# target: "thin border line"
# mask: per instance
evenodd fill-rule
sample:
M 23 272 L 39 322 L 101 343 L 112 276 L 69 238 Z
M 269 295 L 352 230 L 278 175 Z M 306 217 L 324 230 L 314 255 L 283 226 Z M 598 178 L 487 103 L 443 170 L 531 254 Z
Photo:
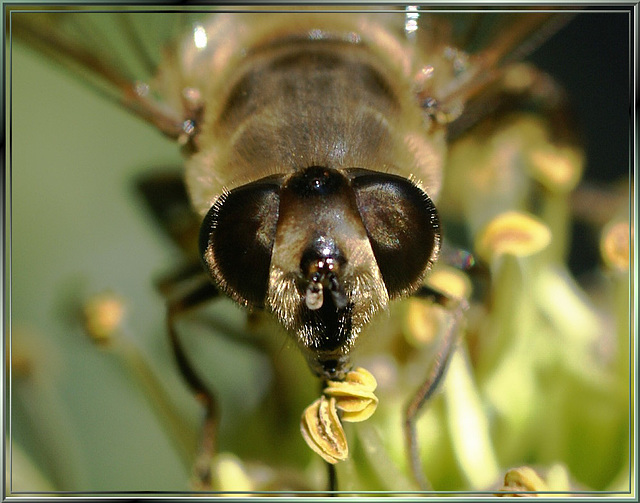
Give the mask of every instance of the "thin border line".
M 149 14 L 156 13 L 160 14 L 169 13 L 244 13 L 253 12 L 250 10 L 200 10 L 184 9 L 150 10 L 130 10 L 118 11 L 117 9 L 100 11 L 88 10 L 66 10 L 44 9 L 42 11 L 32 10 L 10 10 L 9 26 L 11 26 L 11 14 L 14 12 L 54 12 L 77 13 L 113 13 L 122 12 L 134 14 Z M 111 494 L 126 495 L 133 494 L 138 495 L 151 494 L 158 494 L 173 495 L 177 494 L 202 495 L 266 494 L 296 494 L 294 495 L 321 494 L 332 493 L 328 491 L 305 491 L 289 492 L 285 491 L 229 492 L 198 492 L 140 491 L 125 492 L 119 491 L 94 491 L 87 494 Z M 637 47 L 637 2 L 618 4 L 619 9 L 589 10 L 570 8 L 565 10 L 562 7 L 545 10 L 536 10 L 536 12 L 555 12 L 580 13 L 590 14 L 603 13 L 626 13 L 634 15 L 629 17 L 631 22 L 635 20 L 634 27 L 635 42 Z M 473 495 L 484 494 L 495 495 L 497 492 L 485 491 L 435 491 L 431 492 L 413 491 L 337 491 L 332 494 L 369 494 L 373 495 L 378 494 L 384 495 L 393 494 L 409 494 L 413 495 L 420 494 L 424 495 L 433 494 L 454 494 Z M 616 495 L 621 494 L 625 495 L 630 493 L 619 491 L 579 491 L 561 492 L 555 491 L 535 492 L 523 491 L 522 494 L 556 494 L 560 495 L 575 494 L 580 494 L 585 495 L 589 494 L 600 495 L 611 494 Z M 368 13 L 372 12 L 377 13 L 401 13 L 404 11 L 376 9 L 351 10 L 327 10 L 319 9 L 311 12 L 328 13 Z M 444 10 L 437 9 L 431 10 L 419 10 L 419 13 L 484 13 L 488 11 L 484 10 L 475 10 L 465 9 L 464 6 L 474 4 L 476 2 L 463 2 L 460 4 L 464 7 L 460 9 Z M 12 495 L 23 494 L 46 494 L 85 495 L 86 493 L 72 491 L 40 492 L 12 492 Z M 9 138 L 10 146 L 12 147 L 13 143 L 12 128 L 12 112 L 13 99 L 11 99 L 9 109 Z M 529 9 L 520 10 L 512 9 L 506 9 L 504 10 L 490 10 L 491 13 L 523 13 L 533 12 Z M 301 11 L 295 9 L 291 10 L 259 10 L 255 12 L 262 13 L 300 13 Z M 635 55 L 634 72 L 637 78 L 637 51 L 631 50 L 629 56 Z M 13 74 L 12 71 L 9 83 L 9 95 L 13 98 L 12 92 Z M 9 45 L 10 49 L 10 68 L 12 68 L 12 38 L 10 37 Z M 12 241 L 10 238 L 9 259 L 9 269 L 11 273 L 11 251 Z M 9 356 L 11 356 L 11 332 L 9 324 Z M 291 4 L 300 5 L 309 5 L 309 4 L 297 2 L 283 2 L 287 5 Z M 9 198 L 5 204 L 11 201 L 12 189 L 11 184 L 9 184 Z M 635 204 L 636 214 L 637 216 L 637 185 L 634 184 L 636 195 Z M 9 151 L 9 166 L 12 166 L 12 148 Z M 635 291 L 637 294 L 637 287 L 636 282 L 630 280 L 630 289 L 632 282 Z M 635 458 L 637 458 L 637 453 L 635 449 L 631 449 L 631 444 L 629 455 L 633 452 Z M 626 10 L 624 6 L 636 6 L 632 11 Z M 6 83 L 6 64 L 3 68 L 3 73 Z M 637 249 L 634 250 L 634 258 L 637 264 Z M 630 417 L 630 444 L 631 438 L 632 417 Z M 540 3 L 531 2 L 524 4 L 534 6 Z M 632 142 L 632 148 L 635 148 L 637 161 L 637 146 Z M 6 88 L 2 93 L 6 104 Z M 11 382 L 11 366 L 10 364 L 9 375 L 9 382 Z M 11 223 L 10 206 L 7 212 Z M 9 288 L 11 288 L 11 274 L 9 274 Z M 90 3 L 82 5 L 103 5 L 103 3 L 94 4 Z M 5 18 L 7 9 L 3 10 L 3 19 Z M 10 180 L 10 168 L 6 171 Z M 637 411 L 637 405 L 634 401 L 634 411 Z M 11 297 L 9 294 L 9 307 L 11 304 Z M 637 354 L 635 354 L 635 362 L 637 366 Z M 11 393 L 9 393 L 9 400 L 11 406 Z M 635 365 L 634 368 L 637 378 L 637 368 Z M 629 398 L 632 399 L 630 386 Z M 634 226 L 638 225 L 634 217 Z M 634 100 L 631 105 L 638 105 Z M 636 88 L 632 87 L 634 96 Z M 636 314 L 637 321 L 637 306 L 635 306 Z M 9 308 L 9 323 L 11 312 Z M 631 475 L 629 478 L 629 484 L 631 484 Z M 362 2 L 364 4 L 371 5 L 370 3 Z M 405 5 L 404 2 L 396 5 Z M 10 432 L 11 434 L 11 425 L 9 421 Z M 3 235 L 3 241 L 7 238 Z M 121 4 L 125 5 L 128 3 L 124 2 Z M 629 301 L 634 302 L 635 298 Z M 637 463 L 634 464 L 637 470 Z M 6 470 L 3 476 L 6 477 Z M 11 236 L 11 227 L 9 234 Z M 631 350 L 629 358 L 631 359 Z M 631 471 L 631 462 L 629 466 Z M 4 445 L 5 439 L 2 440 Z M 6 347 L 2 351 L 6 351 Z M 6 393 L 5 389 L 2 393 Z

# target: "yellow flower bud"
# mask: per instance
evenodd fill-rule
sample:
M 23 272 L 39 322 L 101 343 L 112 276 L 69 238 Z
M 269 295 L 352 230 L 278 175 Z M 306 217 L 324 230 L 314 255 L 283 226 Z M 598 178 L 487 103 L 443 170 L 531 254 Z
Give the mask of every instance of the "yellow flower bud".
M 633 229 L 629 226 L 629 222 L 625 220 L 612 223 L 606 226 L 603 231 L 600 243 L 600 250 L 605 263 L 609 267 L 625 273 L 629 267 L 629 257 L 630 243 L 633 239 L 632 235 Z
M 551 232 L 545 224 L 533 216 L 522 212 L 511 211 L 499 215 L 489 222 L 480 232 L 476 238 L 475 248 L 478 255 L 488 262 L 492 259 L 504 254 L 509 254 L 515 256 L 528 256 L 536 253 L 547 247 L 551 241 Z
M 511 469 L 506 473 L 503 487 L 499 490 L 503 493 L 498 496 L 539 496 L 536 494 L 517 494 L 517 492 L 527 492 L 548 491 L 547 486 L 540 476 L 530 467 L 525 466 L 517 468 Z M 516 491 L 516 493 L 511 493 L 508 491 Z
M 83 307 L 84 322 L 86 331 L 94 341 L 101 344 L 108 342 L 120 325 L 124 316 L 125 310 L 123 301 L 113 293 L 107 292 L 95 295 L 89 298 Z

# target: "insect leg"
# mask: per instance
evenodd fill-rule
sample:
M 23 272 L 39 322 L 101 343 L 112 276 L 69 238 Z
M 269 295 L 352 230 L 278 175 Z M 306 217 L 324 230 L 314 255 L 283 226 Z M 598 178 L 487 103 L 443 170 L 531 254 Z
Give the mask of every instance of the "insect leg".
M 464 312 L 468 306 L 466 301 L 448 296 L 427 286 L 423 286 L 413 295 L 419 298 L 429 299 L 451 311 L 452 319 L 440 344 L 435 361 L 429 375 L 406 406 L 404 413 L 404 428 L 405 446 L 408 456 L 411 470 L 416 481 L 423 490 L 431 490 L 430 485 L 425 477 L 420 458 L 415 425 L 418 416 L 438 388 L 447 368 L 449 362 L 455 350 L 461 320 Z
M 205 412 L 202 429 L 199 454 L 194 465 L 196 480 L 200 483 L 202 488 L 209 488 L 211 484 L 211 477 L 210 464 L 216 448 L 215 443 L 217 428 L 219 421 L 219 409 L 214 395 L 192 366 L 179 339 L 175 325 L 177 317 L 218 296 L 220 291 L 203 275 L 203 280 L 199 282 L 187 292 L 179 297 L 167 300 L 167 325 L 172 349 L 180 371 L 187 383 L 193 391 L 197 399 L 203 404 Z
M 440 105 L 444 109 L 450 109 L 452 101 L 459 100 L 467 103 L 481 97 L 499 81 L 505 67 L 515 61 L 519 61 L 529 54 L 564 25 L 571 20 L 572 15 L 561 11 L 555 12 L 531 11 L 515 16 L 510 16 L 508 29 L 503 29 L 499 26 L 494 26 L 492 39 L 477 53 L 472 56 L 473 61 L 469 70 L 473 78 L 466 77 L 450 86 L 446 95 L 440 98 Z M 472 33 L 476 28 L 472 23 L 466 37 L 472 39 L 476 36 Z M 462 39 L 463 43 L 469 41 Z
M 141 198 L 148 213 L 154 222 L 171 242 L 183 252 L 185 258 L 194 264 L 194 273 L 196 267 L 202 272 L 201 260 L 196 246 L 202 220 L 192 208 L 184 181 L 184 174 L 181 169 L 157 167 L 152 170 L 139 176 L 135 181 L 135 193 L 137 197 Z
M 177 320 L 181 315 L 218 296 L 219 292 L 207 276 L 198 257 L 196 244 L 200 221 L 191 208 L 182 175 L 176 171 L 157 170 L 136 180 L 135 187 L 153 218 L 173 244 L 182 250 L 185 259 L 183 264 L 176 270 L 156 280 L 156 288 L 167 300 L 167 324 L 171 345 L 180 371 L 188 384 L 205 407 L 205 416 L 201 435 L 200 452 L 194 467 L 197 482 L 205 489 L 211 485 L 210 461 L 215 451 L 215 439 L 218 420 L 218 412 L 215 397 L 191 365 L 179 339 L 175 325 Z

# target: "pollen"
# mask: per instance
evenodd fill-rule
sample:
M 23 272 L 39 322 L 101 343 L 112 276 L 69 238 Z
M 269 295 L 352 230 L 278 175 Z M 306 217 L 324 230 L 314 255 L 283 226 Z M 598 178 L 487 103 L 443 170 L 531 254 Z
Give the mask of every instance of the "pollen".
M 311 449 L 322 457 L 327 462 L 332 464 L 348 459 L 348 446 L 341 420 L 349 422 L 358 422 L 366 420 L 375 412 L 379 400 L 373 393 L 377 386 L 377 382 L 371 373 L 361 367 L 347 374 L 344 381 L 329 381 L 321 396 L 303 412 L 301 423 L 301 434 Z
M 323 395 L 305 410 L 302 417 L 301 426 L 301 432 L 303 437 L 311 449 L 321 456 L 327 462 L 333 464 L 348 458 L 348 447 L 345 433 L 337 413 L 335 397 L 329 399 Z
M 373 375 L 363 368 L 359 368 L 348 373 L 344 381 L 329 381 L 323 393 L 327 396 L 332 397 L 336 399 L 336 408 L 342 411 L 342 420 L 349 422 L 358 422 L 366 420 L 375 412 L 378 403 L 378 399 L 373 392 L 377 388 L 377 383 Z

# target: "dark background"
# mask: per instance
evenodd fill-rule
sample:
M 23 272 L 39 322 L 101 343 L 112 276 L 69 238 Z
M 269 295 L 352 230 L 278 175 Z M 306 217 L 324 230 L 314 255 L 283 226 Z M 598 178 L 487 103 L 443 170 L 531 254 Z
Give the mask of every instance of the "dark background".
M 635 113 L 631 105 L 631 80 L 632 57 L 630 46 L 631 18 L 629 12 L 608 13 L 592 12 L 579 14 L 533 53 L 528 59 L 557 79 L 566 90 L 583 140 L 587 160 L 583 179 L 584 183 L 609 188 L 616 182 L 632 178 L 635 172 L 631 160 L 631 120 Z M 578 220 L 573 227 L 572 248 L 568 264 L 577 276 L 591 269 L 599 262 L 599 235 L 589 223 Z M 567 52 L 571 53 L 576 57 L 566 58 Z
M 630 69 L 631 63 L 629 46 L 630 16 L 626 13 L 586 13 L 579 14 L 528 58 L 538 66 L 554 76 L 567 90 L 579 124 L 583 129 L 587 158 L 585 178 L 602 181 L 611 181 L 629 173 L 630 149 Z M 569 59 L 565 58 L 567 45 L 576 57 Z M 558 50 L 564 46 L 566 50 Z

